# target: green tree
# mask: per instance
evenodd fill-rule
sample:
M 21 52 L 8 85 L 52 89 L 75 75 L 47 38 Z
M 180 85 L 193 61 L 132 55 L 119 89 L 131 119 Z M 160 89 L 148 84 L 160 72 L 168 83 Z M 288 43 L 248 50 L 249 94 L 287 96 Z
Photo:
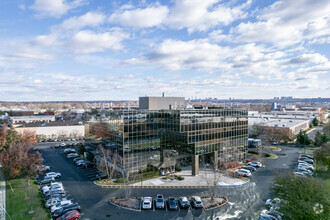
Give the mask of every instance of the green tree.
M 315 126 L 318 126 L 319 122 L 317 118 L 316 117 L 312 120 L 312 124 Z
M 309 128 L 314 128 L 314 127 L 313 123 L 310 123 L 309 126 Z
M 86 150 L 85 151 L 85 146 L 81 144 L 78 149 L 78 153 L 79 155 L 83 155 Z
M 329 141 L 329 137 L 324 133 L 321 133 L 318 131 L 315 136 L 315 138 L 314 142 L 315 146 L 319 147 L 324 144 L 328 142 Z
M 306 146 L 304 145 L 310 145 L 311 143 L 311 141 L 308 136 L 306 132 L 307 131 L 300 131 L 298 135 L 297 134 L 296 143 L 299 144 Z
M 328 219 L 329 215 L 329 192 L 326 186 L 323 181 L 317 178 L 311 177 L 298 177 L 290 173 L 285 174 L 280 174 L 275 177 L 273 185 L 271 188 L 274 197 L 280 198 L 282 202 L 279 205 L 279 212 L 283 214 L 283 219 L 300 219 L 316 220 Z M 314 211 L 314 207 L 316 207 L 321 204 L 323 208 L 320 213 Z

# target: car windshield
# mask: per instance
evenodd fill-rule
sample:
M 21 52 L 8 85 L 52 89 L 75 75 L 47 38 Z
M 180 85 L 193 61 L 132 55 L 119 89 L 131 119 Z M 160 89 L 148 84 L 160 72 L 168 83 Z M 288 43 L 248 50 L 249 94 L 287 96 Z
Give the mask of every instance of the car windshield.
M 197 204 L 201 204 L 201 201 L 196 201 Z
M 158 202 L 163 202 L 163 199 L 162 198 L 158 198 L 157 201 Z
M 149 205 L 151 203 L 147 202 L 144 202 L 145 205 Z

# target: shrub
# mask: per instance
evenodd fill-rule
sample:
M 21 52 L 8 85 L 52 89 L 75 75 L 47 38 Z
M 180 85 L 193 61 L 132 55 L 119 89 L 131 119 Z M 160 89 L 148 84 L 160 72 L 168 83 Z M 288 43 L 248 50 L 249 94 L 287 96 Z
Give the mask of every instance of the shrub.
M 180 176 L 177 176 L 177 178 L 179 181 L 184 180 L 184 177 Z
M 124 183 L 124 179 L 122 178 L 118 178 L 116 181 L 116 183 Z

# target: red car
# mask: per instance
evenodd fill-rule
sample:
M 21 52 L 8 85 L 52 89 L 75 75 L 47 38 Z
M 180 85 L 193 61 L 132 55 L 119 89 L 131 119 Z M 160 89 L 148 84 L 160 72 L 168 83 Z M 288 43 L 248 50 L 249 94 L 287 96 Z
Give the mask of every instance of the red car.
M 70 211 L 61 216 L 62 217 L 57 218 L 57 220 L 75 220 L 80 218 L 81 217 L 79 211 L 75 210 L 71 211 Z

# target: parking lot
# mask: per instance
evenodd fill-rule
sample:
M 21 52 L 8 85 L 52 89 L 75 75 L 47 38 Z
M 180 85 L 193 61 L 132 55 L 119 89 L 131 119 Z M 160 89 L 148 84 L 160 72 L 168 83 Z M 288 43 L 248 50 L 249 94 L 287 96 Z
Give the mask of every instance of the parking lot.
M 261 210 L 265 209 L 264 203 L 271 195 L 269 189 L 273 179 L 275 172 L 293 171 L 297 163 L 297 158 L 302 148 L 291 146 L 280 146 L 283 150 L 277 153 L 286 154 L 286 156 L 281 156 L 277 159 L 264 159 L 265 167 L 261 168 L 254 172 L 250 178 L 251 182 L 240 187 L 223 187 L 219 188 L 217 194 L 228 197 L 229 203 L 220 208 L 207 211 L 200 209 L 183 209 L 175 211 L 170 211 L 167 209 L 161 210 L 143 210 L 140 212 L 130 211 L 113 205 L 108 202 L 112 197 L 119 197 L 124 195 L 124 189 L 104 189 L 93 184 L 89 177 L 89 172 L 93 172 L 96 170 L 86 170 L 76 167 L 71 160 L 66 159 L 62 149 L 54 149 L 50 148 L 51 145 L 42 144 L 39 146 L 45 160 L 45 164 L 51 166 L 51 171 L 61 172 L 62 176 L 59 180 L 63 182 L 64 187 L 67 192 L 68 196 L 72 196 L 81 206 L 83 215 L 81 219 L 157 219 L 215 219 L 218 217 L 222 219 L 253 219 L 257 218 Z M 133 189 L 133 196 L 137 197 L 146 196 L 154 197 L 158 194 L 162 194 L 166 197 L 173 196 L 173 197 L 198 195 L 199 196 L 208 195 L 208 189 Z

